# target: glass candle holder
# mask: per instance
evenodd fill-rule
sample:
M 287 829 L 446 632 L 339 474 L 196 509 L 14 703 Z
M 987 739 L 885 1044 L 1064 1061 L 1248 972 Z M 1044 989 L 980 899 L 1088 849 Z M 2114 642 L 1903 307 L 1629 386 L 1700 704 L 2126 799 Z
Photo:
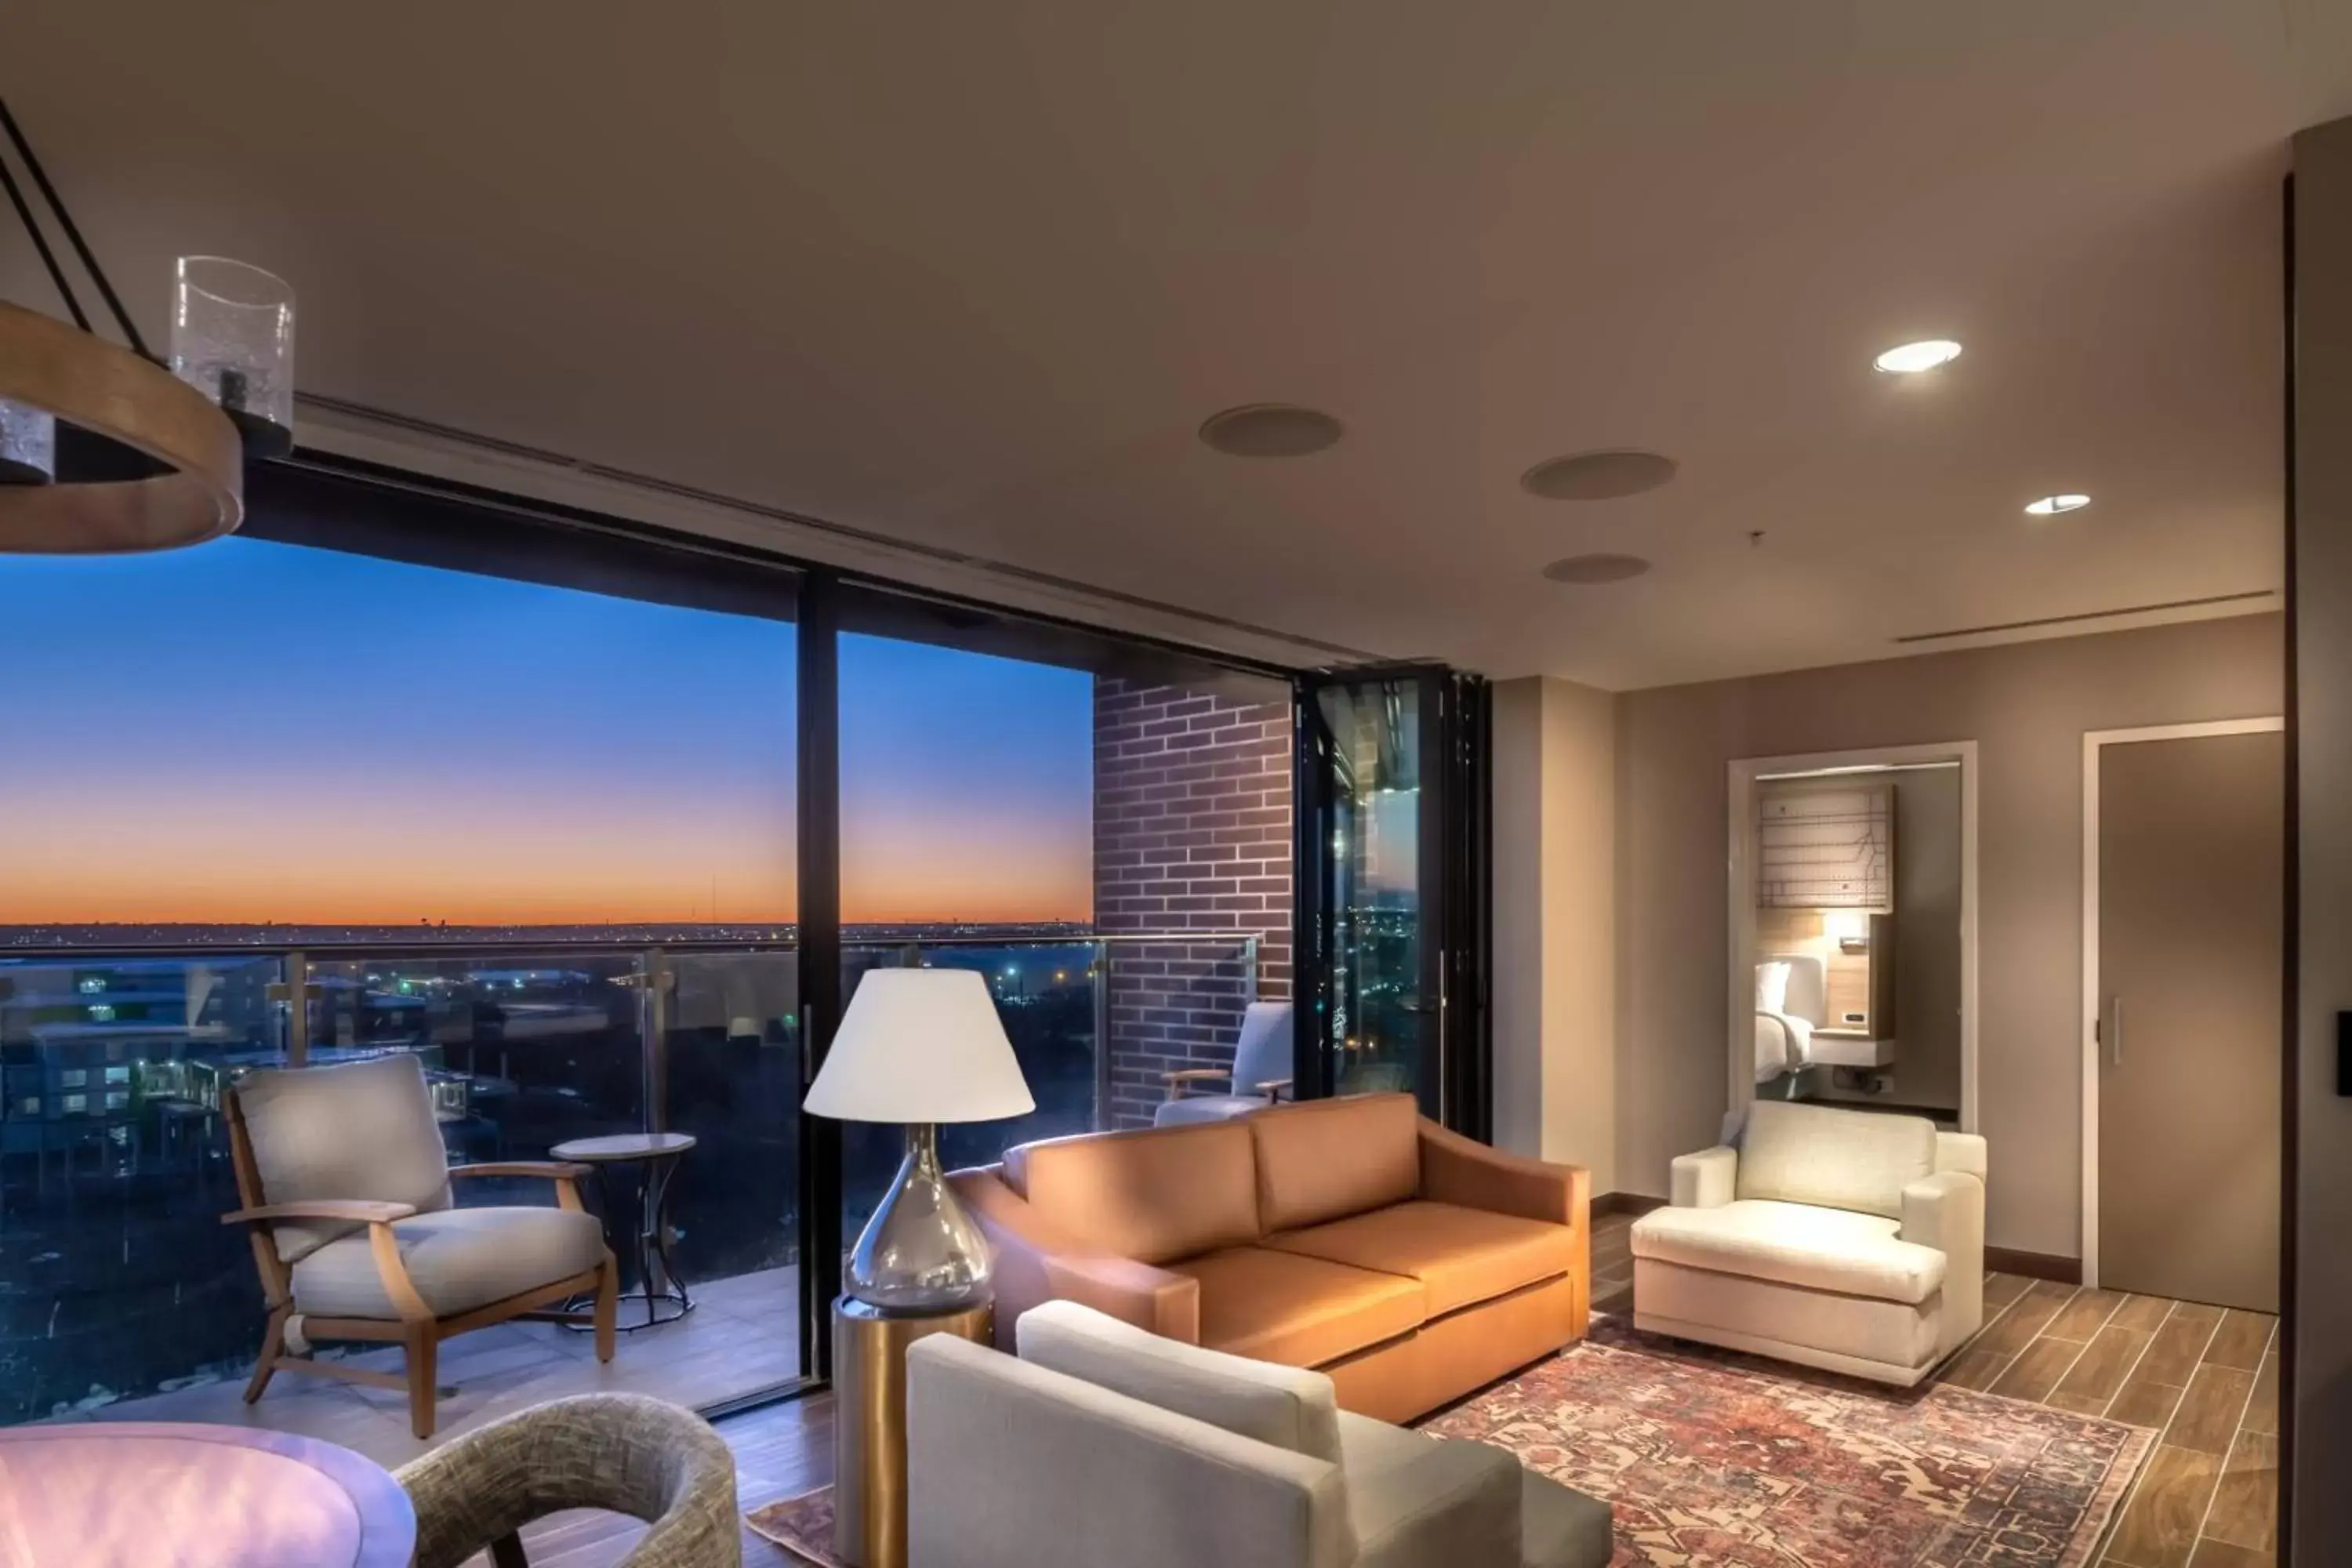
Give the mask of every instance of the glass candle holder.
M 217 257 L 183 257 L 176 267 L 171 346 L 171 370 L 217 404 L 238 427 L 249 456 L 281 456 L 292 447 L 294 303 L 291 287 L 274 275 L 245 263 Z
M 48 412 L 0 397 L 0 485 L 40 485 L 51 482 L 56 475 L 55 419 Z

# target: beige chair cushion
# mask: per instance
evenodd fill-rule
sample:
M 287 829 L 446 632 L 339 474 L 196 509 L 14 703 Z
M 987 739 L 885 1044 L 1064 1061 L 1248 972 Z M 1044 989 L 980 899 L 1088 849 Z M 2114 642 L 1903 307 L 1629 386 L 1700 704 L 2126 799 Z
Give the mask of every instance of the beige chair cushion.
M 421 1066 L 414 1056 L 399 1054 L 339 1066 L 254 1071 L 236 1082 L 235 1089 L 267 1205 L 328 1199 L 405 1203 L 424 1213 L 446 1209 L 451 1202 L 447 1161 Z M 282 1223 L 268 1227 L 281 1259 L 290 1265 L 359 1228 L 349 1225 Z
M 1424 1289 L 1426 1314 L 1435 1317 L 1569 1271 L 1573 1265 L 1575 1232 L 1566 1226 L 1446 1204 L 1414 1200 L 1306 1229 L 1278 1233 L 1263 1239 L 1261 1247 L 1419 1279 Z
M 1260 1111 L 1242 1122 L 1255 1141 L 1258 1213 L 1266 1232 L 1298 1229 L 1414 1198 L 1421 1185 L 1417 1101 L 1409 1094 L 1393 1094 L 1308 1101 Z
M 1743 1198 L 1714 1208 L 1663 1207 L 1641 1217 L 1631 1230 L 1631 1251 L 1637 1258 L 1814 1289 L 1906 1304 L 1925 1303 L 1941 1289 L 1947 1266 L 1944 1253 L 1898 1239 L 1899 1222 L 1847 1210 Z
M 1090 1134 L 1020 1145 L 1005 1153 L 1002 1178 L 1050 1224 L 1113 1256 L 1156 1265 L 1214 1249 L 1254 1243 L 1259 1233 L 1253 1145 L 1244 1124 L 1230 1122 L 1106 1134 Z
M 1935 1125 L 1927 1119 L 1760 1100 L 1750 1107 L 1739 1143 L 1736 1196 L 1830 1207 L 1900 1218 L 1902 1188 L 1935 1170 L 1937 1147 Z
M 1321 1373 L 1180 1343 L 1069 1300 L 1044 1302 L 1023 1314 L 1014 1328 L 1021 1359 L 1242 1436 L 1337 1464 L 1341 1460 L 1338 1406 L 1331 1379 Z
M 1315 1367 L 1412 1331 L 1424 1320 L 1423 1291 L 1417 1280 L 1255 1247 L 1229 1248 L 1169 1265 L 1169 1270 L 1200 1281 L 1201 1342 L 1208 1348 L 1295 1366 Z
M 394 1228 L 403 1262 L 417 1292 L 437 1318 L 452 1316 L 593 1269 L 605 1253 L 598 1221 L 591 1215 L 549 1207 L 450 1208 L 395 1222 Z M 315 1316 L 394 1320 L 399 1314 L 383 1289 L 366 1234 L 341 1237 L 306 1257 L 291 1269 L 298 1310 Z

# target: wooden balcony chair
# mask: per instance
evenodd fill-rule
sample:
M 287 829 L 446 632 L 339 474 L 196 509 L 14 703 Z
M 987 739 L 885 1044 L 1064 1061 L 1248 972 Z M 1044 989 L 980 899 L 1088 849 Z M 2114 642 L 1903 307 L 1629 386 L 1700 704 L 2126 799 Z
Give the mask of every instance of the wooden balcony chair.
M 405 1053 L 341 1066 L 254 1071 L 223 1094 L 240 1207 L 222 1222 L 247 1226 L 267 1305 L 266 1338 L 244 1398 L 256 1403 L 279 1369 L 407 1391 L 415 1436 L 426 1438 L 435 1432 L 437 1343 L 455 1335 L 513 1319 L 593 1322 L 597 1360 L 609 1363 L 614 1353 L 618 1269 L 596 1219 L 583 1209 L 575 1182 L 589 1167 L 545 1161 L 448 1166 L 423 1068 Z M 457 1207 L 452 1182 L 487 1176 L 541 1176 L 553 1182 L 556 1205 Z M 310 1341 L 395 1341 L 405 1347 L 405 1378 L 310 1356 Z M 559 1302 L 593 1293 L 593 1312 L 556 1310 Z
M 1293 1089 L 1293 1005 L 1287 1002 L 1253 1002 L 1246 1006 L 1231 1068 L 1184 1068 L 1162 1073 L 1169 1098 L 1154 1110 L 1154 1125 L 1160 1126 L 1223 1120 L 1281 1101 Z M 1229 1091 L 1223 1094 L 1189 1094 L 1197 1084 L 1213 1081 L 1225 1081 Z

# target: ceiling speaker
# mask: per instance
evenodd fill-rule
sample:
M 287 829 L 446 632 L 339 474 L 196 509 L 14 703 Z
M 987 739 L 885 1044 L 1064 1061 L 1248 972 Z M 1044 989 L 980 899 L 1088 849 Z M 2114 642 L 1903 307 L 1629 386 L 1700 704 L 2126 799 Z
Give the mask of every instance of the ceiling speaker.
M 1321 411 L 1295 405 L 1263 404 L 1236 406 L 1213 415 L 1200 426 L 1199 437 L 1210 447 L 1231 456 L 1249 458 L 1293 458 L 1318 452 L 1338 443 L 1344 431 L 1339 420 Z
M 1678 469 L 1675 461 L 1661 454 L 1633 449 L 1612 449 L 1564 456 L 1537 465 L 1521 476 L 1520 486 L 1533 495 L 1549 500 L 1595 500 L 1622 498 L 1655 489 L 1673 480 Z

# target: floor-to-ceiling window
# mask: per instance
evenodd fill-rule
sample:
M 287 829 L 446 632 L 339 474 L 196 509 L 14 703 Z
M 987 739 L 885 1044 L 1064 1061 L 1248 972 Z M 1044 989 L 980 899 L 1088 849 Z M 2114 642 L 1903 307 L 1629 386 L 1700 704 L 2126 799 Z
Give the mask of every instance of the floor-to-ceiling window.
M 1029 1117 L 946 1131 L 950 1163 L 991 1162 L 1015 1141 L 1149 1121 L 1174 1071 L 1227 1061 L 1246 1004 L 1287 995 L 1291 920 L 1290 689 L 1285 677 L 732 550 L 390 477 L 303 466 L 257 469 L 245 532 L 200 548 L 120 560 L 0 558 L 0 618 L 18 652 L 0 671 L 0 706 L 15 740 L 0 795 L 0 1418 L 231 1418 L 261 1332 L 261 1290 L 243 1236 L 217 1221 L 238 1203 L 222 1097 L 247 1072 L 409 1054 L 422 1065 L 450 1164 L 545 1159 L 582 1138 L 686 1132 L 649 1268 L 636 1268 L 642 1167 L 616 1164 L 593 1187 L 630 1281 L 659 1295 L 607 1371 L 569 1329 L 522 1323 L 457 1338 L 442 1352 L 443 1433 L 577 1386 L 625 1386 L 707 1407 L 777 1392 L 824 1368 L 816 1334 L 838 1259 L 898 1154 L 897 1129 L 817 1124 L 797 1110 L 840 1009 L 875 966 L 924 963 L 983 972 L 1038 1105 Z M 342 1439 L 390 1461 L 413 1451 L 397 1394 L 280 1378 L 251 1418 Z M 544 1183 L 503 1176 L 459 1184 L 467 1203 L 546 1203 Z M 326 1345 L 394 1365 L 399 1352 Z
M 623 1383 L 702 1404 L 793 1381 L 803 1367 L 794 1286 L 798 1085 L 793 575 L 447 509 L 337 482 L 259 484 L 247 535 L 154 556 L 0 560 L 0 620 L 10 643 L 0 694 L 11 741 L 0 794 L 0 1419 L 127 1413 L 195 1418 L 226 1413 L 258 1343 L 262 1295 L 245 1238 L 218 1217 L 237 1205 L 221 1097 L 247 1071 L 407 1052 L 420 1059 L 451 1164 L 541 1160 L 574 1140 L 667 1129 L 696 1139 L 676 1167 L 653 1285 L 682 1285 L 693 1314 L 625 1342 Z M 441 1369 L 461 1389 L 444 1417 L 610 1382 L 567 1329 L 519 1323 L 454 1341 Z M 404 1433 L 399 1396 L 333 1383 L 278 1384 L 268 1400 L 329 1405 L 363 1437 L 369 1415 Z M 596 1189 L 633 1280 L 638 1166 L 616 1164 Z M 545 1181 L 501 1176 L 458 1185 L 467 1204 L 548 1203 Z

